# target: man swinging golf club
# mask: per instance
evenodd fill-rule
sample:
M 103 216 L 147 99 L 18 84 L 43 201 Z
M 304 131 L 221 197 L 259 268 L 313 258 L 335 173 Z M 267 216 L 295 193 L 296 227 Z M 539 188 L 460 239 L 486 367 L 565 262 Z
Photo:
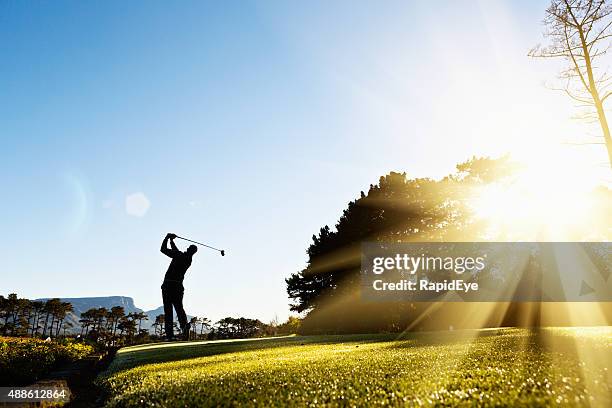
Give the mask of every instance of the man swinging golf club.
M 176 311 L 181 329 L 183 340 L 188 340 L 191 327 L 187 320 L 186 313 L 183 306 L 183 297 L 184 293 L 183 280 L 186 273 L 192 262 L 192 257 L 197 251 L 196 245 L 190 245 L 185 252 L 181 252 L 175 245 L 174 240 L 177 236 L 176 234 L 168 233 L 163 240 L 161 247 L 161 252 L 172 259 L 166 273 L 162 286 L 161 285 L 165 319 L 165 328 L 166 338 L 170 341 L 174 340 L 173 325 L 173 306 Z M 168 248 L 168 240 L 170 243 L 170 248 Z

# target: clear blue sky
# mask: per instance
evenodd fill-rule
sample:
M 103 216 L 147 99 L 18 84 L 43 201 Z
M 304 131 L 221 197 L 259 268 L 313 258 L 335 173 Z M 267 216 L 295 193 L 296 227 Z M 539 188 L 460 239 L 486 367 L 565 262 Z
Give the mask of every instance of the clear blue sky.
M 554 78 L 554 66 L 526 58 L 527 50 L 541 39 L 544 1 L 504 2 L 328 2 L 124 2 L 1 1 L 0 6 L 0 149 L 2 281 L 0 293 L 16 292 L 23 297 L 126 295 L 134 297 L 137 305 L 146 309 L 160 306 L 160 286 L 168 261 L 159 251 L 160 241 L 169 230 L 228 249 L 225 259 L 210 251 L 199 251 L 185 281 L 187 312 L 216 319 L 230 315 L 282 320 L 288 313 L 284 278 L 304 267 L 310 237 L 324 224 L 334 224 L 348 202 L 390 170 L 406 171 L 411 175 L 440 177 L 473 154 L 499 154 L 548 135 L 560 136 L 546 124 L 564 124 L 572 109 L 567 101 L 542 87 L 542 80 Z M 151 205 L 146 212 L 135 215 L 126 209 L 126 196 L 142 192 Z

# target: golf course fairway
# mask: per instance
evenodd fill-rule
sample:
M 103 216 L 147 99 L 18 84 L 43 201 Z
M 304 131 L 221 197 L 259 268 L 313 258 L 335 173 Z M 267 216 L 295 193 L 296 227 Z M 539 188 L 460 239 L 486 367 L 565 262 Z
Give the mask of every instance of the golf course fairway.
M 99 376 L 97 383 L 106 394 L 108 406 L 277 406 L 472 405 L 542 406 L 547 405 L 612 406 L 612 327 L 521 329 L 513 328 L 375 335 L 301 336 L 258 339 L 149 344 L 121 349 L 107 370 Z

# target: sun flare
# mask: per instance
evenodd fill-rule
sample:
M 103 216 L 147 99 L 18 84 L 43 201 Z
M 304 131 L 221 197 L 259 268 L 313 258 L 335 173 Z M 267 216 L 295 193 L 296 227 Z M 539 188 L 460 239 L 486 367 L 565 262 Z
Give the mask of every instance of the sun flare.
M 469 203 L 477 219 L 483 220 L 489 224 L 489 233 L 503 236 L 510 239 L 529 240 L 575 240 L 577 230 L 584 231 L 586 226 L 598 221 L 593 210 L 599 205 L 593 195 L 594 185 L 586 181 L 585 175 L 573 173 L 568 169 L 553 168 L 542 165 L 523 164 L 520 169 L 509 179 L 478 187 Z M 583 235 L 579 239 L 596 238 Z

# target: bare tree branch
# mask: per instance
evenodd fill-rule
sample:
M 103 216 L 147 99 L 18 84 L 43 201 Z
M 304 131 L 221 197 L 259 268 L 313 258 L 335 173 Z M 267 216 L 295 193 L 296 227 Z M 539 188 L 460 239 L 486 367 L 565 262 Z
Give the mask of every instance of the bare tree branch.
M 612 77 L 598 66 L 601 57 L 607 53 L 611 46 L 612 30 L 612 7 L 604 0 L 552 0 L 546 11 L 544 22 L 547 28 L 545 35 L 550 39 L 550 46 L 544 47 L 539 44 L 530 50 L 528 56 L 536 58 L 564 58 L 570 66 L 559 73 L 559 78 L 566 81 L 565 87 L 552 89 L 563 92 L 580 107 L 590 108 L 587 112 L 580 113 L 576 116 L 583 121 L 598 121 L 602 132 L 603 143 L 607 148 L 609 161 L 612 168 L 612 138 L 606 115 L 604 104 L 612 94 Z M 599 143 L 580 143 L 582 144 L 603 144 Z

